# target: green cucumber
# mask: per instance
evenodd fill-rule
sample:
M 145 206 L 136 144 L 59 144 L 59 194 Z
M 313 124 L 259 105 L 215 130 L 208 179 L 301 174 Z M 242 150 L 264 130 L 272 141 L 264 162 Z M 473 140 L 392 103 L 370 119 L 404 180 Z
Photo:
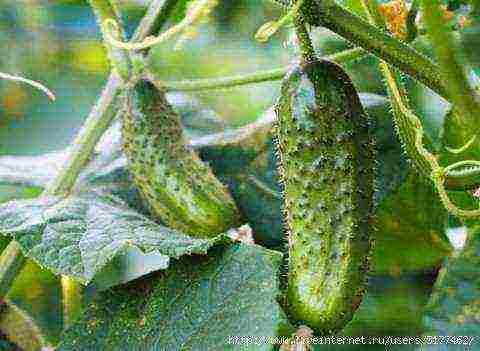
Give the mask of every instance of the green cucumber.
M 287 309 L 293 319 L 309 326 L 324 334 L 330 334 L 343 328 L 360 304 L 364 293 L 373 229 L 373 205 L 375 162 L 375 147 L 368 116 L 364 111 L 356 91 L 349 78 L 339 66 L 331 62 L 323 60 L 297 65 L 285 77 L 276 110 L 278 117 L 276 132 L 279 173 L 283 184 L 285 220 L 289 236 L 289 266 L 287 296 Z
M 165 93 L 146 80 L 139 80 L 126 88 L 125 111 L 123 121 L 123 134 L 124 150 L 133 179 L 151 209 L 153 215 L 162 222 L 172 228 L 180 230 L 189 235 L 203 237 L 212 236 L 225 231 L 239 224 L 239 216 L 235 203 L 226 188 L 213 174 L 210 168 L 202 162 L 196 153 L 188 147 L 182 129 L 180 118 L 165 98 Z

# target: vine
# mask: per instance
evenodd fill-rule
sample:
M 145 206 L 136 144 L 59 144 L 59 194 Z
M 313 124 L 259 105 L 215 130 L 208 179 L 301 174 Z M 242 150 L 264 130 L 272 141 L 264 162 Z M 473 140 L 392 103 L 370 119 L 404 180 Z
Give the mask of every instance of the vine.
M 8 80 L 27 84 L 43 92 L 50 100 L 55 101 L 56 97 L 54 93 L 48 88 L 42 84 L 36 81 L 32 80 L 22 77 L 2 72 L 0 72 L 0 79 Z
M 409 156 L 420 171 L 432 180 L 439 194 L 441 200 L 445 208 L 451 213 L 459 217 L 476 217 L 480 216 L 480 209 L 476 210 L 466 210 L 458 208 L 450 199 L 447 193 L 445 185 L 446 178 L 454 173 L 455 170 L 467 166 L 473 166 L 477 171 L 479 170 L 480 162 L 471 160 L 459 162 L 444 168 L 440 166 L 435 156 L 428 151 L 423 142 L 424 135 L 423 128 L 421 121 L 411 110 L 408 106 L 408 99 L 400 78 L 398 73 L 393 71 L 386 62 L 380 60 L 379 67 L 384 77 L 390 97 L 393 109 L 397 131 L 406 149 Z M 362 0 L 363 7 L 368 19 L 372 23 L 382 27 L 384 23 L 377 11 L 378 7 L 375 0 Z
M 206 16 L 208 16 L 212 9 L 217 4 L 217 0 L 197 0 L 191 7 L 182 21 L 156 37 L 147 37 L 141 42 L 134 43 L 130 42 L 125 42 L 118 40 L 116 34 L 119 30 L 119 24 L 112 18 L 108 18 L 103 21 L 103 25 L 106 27 L 105 38 L 108 43 L 114 47 L 130 51 L 146 49 L 164 42 L 176 35 L 184 31 Z

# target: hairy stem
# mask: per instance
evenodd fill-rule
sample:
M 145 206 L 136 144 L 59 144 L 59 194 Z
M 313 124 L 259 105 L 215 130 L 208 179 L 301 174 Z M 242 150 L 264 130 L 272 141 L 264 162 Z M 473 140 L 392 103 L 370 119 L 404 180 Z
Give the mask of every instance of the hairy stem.
M 82 298 L 83 287 L 77 282 L 71 278 L 67 276 L 62 276 L 61 281 L 62 288 L 63 320 L 63 324 L 64 330 L 71 326 L 77 317 L 80 316 L 82 309 L 82 305 L 83 296 Z
M 296 15 L 294 20 L 295 28 L 295 32 L 299 43 L 301 56 L 303 61 L 308 62 L 313 62 L 316 60 L 316 56 L 315 51 L 308 32 L 305 25 L 305 22 L 301 15 Z
M 321 25 L 329 29 L 343 37 L 357 46 L 362 48 L 401 70 L 428 87 L 441 96 L 449 100 L 448 92 L 442 82 L 437 65 L 428 58 L 417 51 L 405 43 L 393 37 L 386 32 L 365 21 L 332 0 L 311 0 L 314 4 L 314 10 Z M 292 6 L 292 0 L 273 0 L 284 6 Z
M 104 39 L 104 43 L 107 48 L 109 58 L 113 68 L 124 81 L 128 80 L 131 70 L 131 65 L 128 53 L 110 44 L 109 40 L 105 40 L 107 33 L 112 34 L 118 40 L 124 40 L 125 34 L 121 26 L 117 27 L 114 33 L 109 32 L 109 30 L 106 24 L 107 20 L 113 20 L 119 23 L 119 16 L 116 7 L 112 4 L 110 0 L 89 0 L 89 3 L 94 12 L 101 30 Z
M 424 136 L 423 127 L 421 121 L 411 110 L 409 106 L 407 93 L 401 80 L 400 74 L 389 66 L 387 63 L 381 60 L 379 65 L 385 80 L 389 96 L 392 104 L 396 128 L 402 142 L 409 156 L 423 175 L 431 179 L 445 208 L 454 215 L 460 217 L 476 217 L 480 216 L 480 210 L 465 210 L 457 207 L 450 199 L 447 193 L 446 188 L 450 169 L 454 169 L 458 167 L 463 167 L 466 162 L 468 164 L 473 163 L 477 164 L 476 161 L 470 161 L 457 163 L 446 168 L 442 168 L 439 164 L 436 158 L 424 145 Z M 384 27 L 385 23 L 379 14 L 376 0 L 362 0 L 362 4 L 368 19 L 372 24 Z
M 4 299 L 14 281 L 16 277 L 23 267 L 27 259 L 22 255 L 20 250 L 20 246 L 17 242 L 12 240 L 2 253 L 0 260 L 0 302 Z
M 342 36 L 356 45 L 361 47 L 382 59 L 388 63 L 393 65 L 433 90 L 443 97 L 448 99 L 449 95 L 442 82 L 439 73 L 439 69 L 435 63 L 406 44 L 394 38 L 385 32 L 378 29 L 361 18 L 353 14 L 339 5 L 332 3 L 325 13 L 324 26 Z
M 238 75 L 213 79 L 203 79 L 179 81 L 163 81 L 157 78 L 154 71 L 148 72 L 146 78 L 150 80 L 155 85 L 167 91 L 197 91 L 227 88 L 270 81 L 274 81 L 282 79 L 290 68 L 287 66 L 275 69 L 260 71 L 243 75 Z M 369 54 L 360 48 L 353 48 L 330 55 L 322 57 L 322 59 L 333 61 L 339 64 L 343 64 L 352 61 L 366 57 Z
M 422 2 L 423 17 L 427 30 L 428 35 L 433 46 L 435 54 L 440 66 L 441 77 L 444 82 L 451 101 L 457 109 L 464 125 L 468 129 L 474 134 L 478 133 L 478 127 L 480 124 L 480 98 L 470 84 L 465 70 L 457 54 L 461 48 L 456 46 L 453 38 L 445 23 L 438 1 L 424 0 Z
M 97 103 L 91 111 L 89 116 L 73 142 L 70 154 L 66 162 L 58 175 L 54 180 L 47 188 L 45 193 L 49 195 L 57 195 L 61 196 L 69 193 L 73 187 L 81 171 L 89 159 L 95 146 L 116 115 L 117 109 L 114 103 L 118 96 L 118 88 L 122 85 L 121 80 L 116 74 L 112 74 L 109 79 Z

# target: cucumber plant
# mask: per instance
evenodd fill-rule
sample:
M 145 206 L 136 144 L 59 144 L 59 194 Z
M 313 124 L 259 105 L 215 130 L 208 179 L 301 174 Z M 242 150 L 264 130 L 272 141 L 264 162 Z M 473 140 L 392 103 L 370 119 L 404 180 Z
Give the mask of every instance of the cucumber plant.
M 238 76 L 175 82 L 160 80 L 152 66 L 153 54 L 149 49 L 180 35 L 183 44 L 219 4 L 219 0 L 154 0 L 128 43 L 115 1 L 89 1 L 99 22 L 112 67 L 110 79 L 80 134 L 60 160 L 65 162 L 59 173 L 42 185 L 45 190 L 39 198 L 0 204 L 0 232 L 11 239 L 0 257 L 0 301 L 4 299 L 30 257 L 61 277 L 63 324 L 73 324 L 83 297 L 97 293 L 84 314 L 62 338 L 59 350 L 98 349 L 154 349 L 168 345 L 169 349 L 195 349 L 192 340 L 201 343 L 200 349 L 221 349 L 243 332 L 288 336 L 302 323 L 309 336 L 340 333 L 354 316 L 364 297 L 375 232 L 375 209 L 377 153 L 373 136 L 376 128 L 362 105 L 348 70 L 340 65 L 371 55 L 378 59 L 399 140 L 419 176 L 429 180 L 439 196 L 436 200 L 461 224 L 476 228 L 480 214 L 477 201 L 480 185 L 480 161 L 473 159 L 478 153 L 477 120 L 480 110 L 478 88 L 471 85 L 469 68 L 464 65 L 450 30 L 456 26 L 442 24 L 443 11 L 434 0 L 414 1 L 407 15 L 394 18 L 396 26 L 387 26 L 375 0 L 361 0 L 361 17 L 333 0 L 273 0 L 288 12 L 280 20 L 267 23 L 256 33 L 257 40 L 266 41 L 284 27 L 293 25 L 299 54 L 290 66 Z M 181 115 L 166 95 L 171 91 L 201 91 L 283 79 L 275 110 L 275 127 L 272 120 L 191 140 L 185 135 Z M 252 244 L 250 227 L 238 226 L 253 220 L 240 205 L 244 173 L 237 171 L 243 167 L 251 169 L 261 162 L 274 136 L 281 193 L 256 178 L 248 180 L 251 188 L 283 202 L 283 218 L 286 231 L 285 278 L 282 282 L 280 249 L 270 250 Z M 425 134 L 424 121 L 411 108 L 403 74 L 407 74 L 452 104 L 441 150 Z M 323 26 L 346 39 L 356 47 L 321 58 L 311 42 L 312 27 Z M 426 33 L 434 51 L 435 61 L 418 52 L 412 44 Z M 107 135 L 119 132 L 121 143 L 114 143 L 113 152 L 100 140 L 117 116 L 121 126 L 117 131 L 114 124 Z M 37 83 L 2 73 L 0 77 L 32 84 L 51 96 L 50 91 Z M 478 13 L 478 5 L 465 1 L 461 10 Z M 159 32 L 169 17 L 175 23 L 167 31 Z M 237 173 L 236 185 L 229 182 L 228 172 Z M 208 155 L 215 155 L 215 167 L 208 166 Z M 400 28 L 401 39 L 386 28 Z M 89 285 L 84 295 L 76 281 Z M 136 204 L 137 194 L 150 213 Z M 178 7 L 185 10 L 184 18 L 178 21 Z M 226 342 L 219 329 L 232 333 Z M 106 293 L 97 291 L 118 284 Z M 257 219 L 267 212 L 260 207 Z M 390 221 L 392 229 L 401 221 Z M 223 166 L 232 170 L 217 172 Z M 204 146 L 209 152 L 197 153 Z

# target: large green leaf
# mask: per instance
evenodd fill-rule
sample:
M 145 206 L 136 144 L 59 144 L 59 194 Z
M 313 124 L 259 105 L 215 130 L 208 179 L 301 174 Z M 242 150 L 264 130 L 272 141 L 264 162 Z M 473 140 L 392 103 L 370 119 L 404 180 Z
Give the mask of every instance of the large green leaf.
M 194 145 L 198 147 L 201 158 L 208 162 L 217 177 L 229 187 L 230 191 L 246 221 L 251 225 L 256 241 L 270 247 L 275 247 L 283 243 L 284 235 L 281 205 L 282 201 L 276 162 L 276 153 L 271 130 L 276 117 L 273 109 L 268 109 L 264 115 L 255 122 L 237 130 L 215 135 L 200 139 L 193 140 Z
M 463 249 L 450 258 L 440 272 L 424 316 L 425 335 L 448 336 L 474 336 L 478 338 L 480 327 L 480 242 L 480 226 L 469 229 L 467 241 Z M 425 345 L 424 350 L 467 350 L 466 345 L 456 345 L 444 342 L 442 346 Z M 468 341 L 465 337 L 458 341 Z M 478 345 L 478 339 L 473 342 Z M 476 345 L 470 349 L 475 349 Z
M 118 198 L 109 194 L 93 191 L 86 194 L 64 198 L 50 197 L 41 197 L 36 199 L 12 201 L 0 206 L 0 232 L 10 236 L 19 242 L 24 254 L 56 273 L 71 276 L 85 283 L 89 282 L 118 255 L 122 254 L 130 247 L 136 247 L 147 253 L 158 252 L 157 266 L 147 267 L 152 270 L 165 268 L 169 258 L 178 258 L 184 255 L 195 254 L 205 254 L 212 245 L 229 241 L 223 234 L 213 239 L 194 239 L 179 232 L 162 226 L 133 210 Z
M 377 231 L 373 255 L 373 268 L 376 273 L 388 273 L 396 275 L 406 271 L 413 271 L 430 270 L 440 265 L 444 257 L 453 251 L 445 232 L 445 227 L 447 219 L 447 214 L 432 185 L 429 181 L 422 178 L 417 174 L 412 172 L 404 184 L 397 187 L 388 198 L 384 199 L 377 210 Z
M 185 257 L 173 264 L 167 271 L 159 272 L 121 287 L 105 291 L 95 298 L 84 317 L 65 333 L 63 341 L 57 351 L 80 350 L 172 350 L 269 350 L 273 347 L 267 343 L 236 345 L 228 345 L 229 337 L 238 336 L 261 337 L 274 337 L 289 327 L 284 314 L 277 302 L 279 291 L 278 269 L 281 263 L 281 254 L 256 246 L 237 244 L 228 247 L 220 246 L 212 249 L 209 256 Z

